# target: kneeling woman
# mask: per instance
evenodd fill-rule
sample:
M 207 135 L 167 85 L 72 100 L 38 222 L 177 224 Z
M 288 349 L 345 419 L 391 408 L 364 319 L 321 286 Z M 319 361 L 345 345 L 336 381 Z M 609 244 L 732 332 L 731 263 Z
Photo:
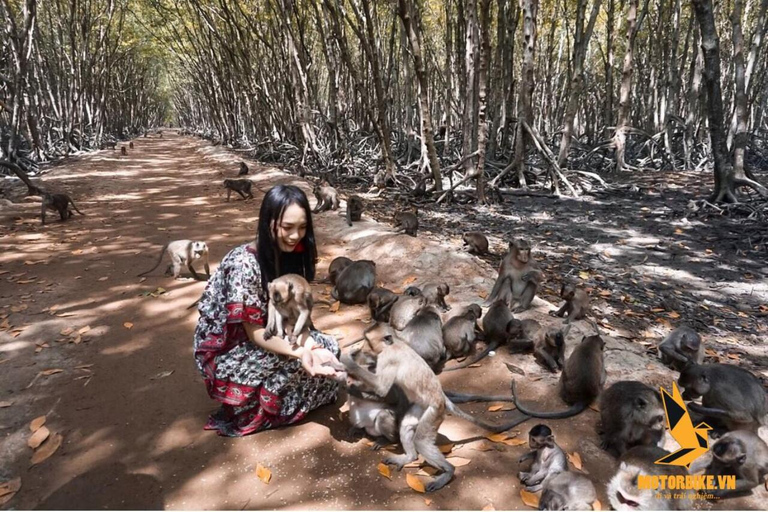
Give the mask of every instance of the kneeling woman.
M 240 436 L 300 421 L 313 409 L 336 401 L 338 384 L 331 376 L 333 370 L 313 368 L 312 357 L 302 357 L 303 351 L 316 349 L 339 356 L 339 346 L 334 338 L 314 330 L 310 332 L 313 342 L 294 348 L 288 341 L 276 336 L 264 341 L 268 299 L 267 284 L 277 277 L 289 273 L 301 275 L 310 283 L 314 278 L 317 253 L 309 205 L 306 195 L 297 186 L 278 185 L 269 190 L 261 204 L 256 241 L 235 248 L 226 255 L 208 283 L 198 306 L 200 316 L 195 333 L 194 346 L 196 363 L 203 375 L 209 396 L 223 404 L 204 427 L 225 436 Z

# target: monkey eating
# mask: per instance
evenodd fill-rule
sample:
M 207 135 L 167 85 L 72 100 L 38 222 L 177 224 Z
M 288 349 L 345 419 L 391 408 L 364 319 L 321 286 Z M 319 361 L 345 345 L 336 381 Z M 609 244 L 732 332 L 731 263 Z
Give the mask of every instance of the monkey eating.
M 493 303 L 483 318 L 482 323 L 482 329 L 485 337 L 486 349 L 460 364 L 445 369 L 444 371 L 452 371 L 465 368 L 480 361 L 490 353 L 509 340 L 511 330 L 514 324 L 514 319 L 512 314 L 506 304 L 501 301 L 498 301 Z
M 394 216 L 394 225 L 397 233 L 403 233 L 416 238 L 419 225 L 417 213 L 413 212 L 405 212 L 397 211 Z
M 368 295 L 375 286 L 376 278 L 376 266 L 375 262 L 368 260 L 360 260 L 351 263 L 342 270 L 336 278 L 335 285 L 331 292 L 332 298 L 346 304 L 366 304 Z
M 254 197 L 252 193 L 252 182 L 247 179 L 225 179 L 223 182 L 223 186 L 227 191 L 227 202 L 230 202 L 231 192 L 237 192 L 241 196 L 243 200 L 250 199 Z
M 684 368 L 690 364 L 702 364 L 704 359 L 704 351 L 699 334 L 694 330 L 687 326 L 682 326 L 675 329 L 668 335 L 664 339 L 658 346 L 659 354 L 662 363 L 678 371 L 682 372 Z
M 46 222 L 46 210 L 58 211 L 60 217 L 60 221 L 64 221 L 72 217 L 74 214 L 69 208 L 69 204 L 81 215 L 85 215 L 77 207 L 69 195 L 62 193 L 51 193 L 35 186 L 29 187 L 28 195 L 40 195 L 42 200 L 41 207 L 41 222 L 44 226 Z
M 347 200 L 346 215 L 346 219 L 348 226 L 352 226 L 352 222 L 361 220 L 362 213 L 364 209 L 364 204 L 363 199 L 356 195 L 351 195 Z
M 450 355 L 455 358 L 467 355 L 473 349 L 477 335 L 477 322 L 482 314 L 482 310 L 478 304 L 471 304 L 465 308 L 461 314 L 451 317 L 443 326 L 443 340 L 445 348 Z
M 535 296 L 542 279 L 542 274 L 535 266 L 531 254 L 531 246 L 526 240 L 516 239 L 509 243 L 509 248 L 500 265 L 498 277 L 489 296 L 484 305 L 489 305 L 499 299 L 503 287 L 508 287 L 513 298 L 520 303 L 514 312 L 520 312 L 529 308 Z
M 553 373 L 564 368 L 565 349 L 566 350 L 565 340 L 570 329 L 570 325 L 563 331 L 556 329 L 546 329 L 540 328 L 533 338 L 533 354 L 537 362 Z
M 734 488 L 720 488 L 708 491 L 715 496 L 725 498 L 739 496 L 749 493 L 752 489 L 765 482 L 768 475 L 768 446 L 759 436 L 752 432 L 744 430 L 736 430 L 725 434 L 716 441 L 707 454 L 694 462 L 690 468 L 690 474 L 696 473 L 701 461 L 709 462 L 703 474 L 716 476 L 732 475 L 736 477 L 736 484 Z
M 579 320 L 584 318 L 589 312 L 589 296 L 586 291 L 570 283 L 563 283 L 561 289 L 560 295 L 562 299 L 566 301 L 564 305 L 555 312 L 550 312 L 550 316 L 562 317 L 567 316 L 564 323 L 568 324 L 573 320 Z
M 293 329 L 287 340 L 295 345 L 301 332 L 306 328 L 312 328 L 311 313 L 313 306 L 313 297 L 309 283 L 301 276 L 297 274 L 286 274 L 275 279 L 268 284 L 269 299 L 268 306 L 268 318 L 263 338 L 267 340 L 274 336 L 285 337 L 287 323 L 293 325 Z
M 683 370 L 678 380 L 678 384 L 683 390 L 683 399 L 692 400 L 701 397 L 701 405 L 691 402 L 687 406 L 690 413 L 700 417 L 716 430 L 745 430 L 756 431 L 762 425 L 766 425 L 768 408 L 766 393 L 760 381 L 749 371 L 732 365 L 720 364 L 709 364 L 705 365 L 690 365 Z
M 390 314 L 392 307 L 398 299 L 399 295 L 388 289 L 380 287 L 376 287 L 368 294 L 367 301 L 373 321 L 388 323 L 390 320 Z
M 489 254 L 489 243 L 487 237 L 483 234 L 479 232 L 468 232 L 463 234 L 462 238 L 464 246 L 464 248 L 467 248 L 469 253 L 479 255 Z
M 530 459 L 534 459 L 529 471 L 520 471 L 517 476 L 527 492 L 537 492 L 541 489 L 545 479 L 568 469 L 567 461 L 565 453 L 555 441 L 551 429 L 546 425 L 540 424 L 533 427 L 529 432 L 528 440 L 531 451 L 519 458 L 518 464 Z
M 241 161 L 239 169 L 238 176 L 241 176 L 248 175 L 249 171 L 249 169 L 247 165 L 244 161 Z
M 600 422 L 597 429 L 601 440 L 601 447 L 615 457 L 620 457 L 631 448 L 638 446 L 658 446 L 663 439 L 665 428 L 665 412 L 658 392 L 652 388 L 638 381 L 620 381 L 615 383 L 603 392 L 600 401 Z
M 202 260 L 206 274 L 206 279 L 210 279 L 210 273 L 208 255 L 208 247 L 205 242 L 188 240 L 176 240 L 165 244 L 161 250 L 158 260 L 154 267 L 138 276 L 143 276 L 153 271 L 161 264 L 163 257 L 166 253 L 170 256 L 171 262 L 166 270 L 165 275 L 172 275 L 174 279 L 178 279 L 181 273 L 182 265 L 185 265 L 195 279 L 200 281 L 200 277 L 196 272 L 193 265 L 197 260 Z
M 330 210 L 337 210 L 340 203 L 337 190 L 329 185 L 322 186 L 318 184 L 313 187 L 313 193 L 317 200 L 317 204 L 312 213 L 321 213 Z

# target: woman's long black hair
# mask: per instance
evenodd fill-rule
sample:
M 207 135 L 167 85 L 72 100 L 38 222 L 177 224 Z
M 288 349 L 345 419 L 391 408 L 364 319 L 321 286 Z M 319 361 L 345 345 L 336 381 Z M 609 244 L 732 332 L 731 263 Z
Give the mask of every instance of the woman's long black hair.
M 314 280 L 317 257 L 317 252 L 312 220 L 311 211 L 307 197 L 301 189 L 292 185 L 277 185 L 269 190 L 265 196 L 260 208 L 256 245 L 257 249 L 257 259 L 259 263 L 262 277 L 262 288 L 267 293 L 267 284 L 277 277 L 289 273 L 296 273 L 302 276 L 310 282 Z M 305 210 L 307 223 L 305 236 L 301 241 L 304 251 L 297 253 L 284 253 L 280 251 L 277 241 L 277 229 L 282 220 L 285 210 L 292 204 L 296 204 Z

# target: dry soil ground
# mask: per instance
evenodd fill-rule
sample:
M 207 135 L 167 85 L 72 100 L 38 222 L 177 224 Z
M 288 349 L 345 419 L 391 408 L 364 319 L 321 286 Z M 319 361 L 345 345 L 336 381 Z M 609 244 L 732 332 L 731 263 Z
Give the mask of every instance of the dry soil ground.
M 44 177 L 47 187 L 69 191 L 86 216 L 39 226 L 39 204 L 22 200 L 23 187 L 4 187 L 15 203 L 0 212 L 0 482 L 20 476 L 22 488 L 3 508 L 113 509 L 262 509 L 266 508 L 397 509 L 526 509 L 519 496 L 516 461 L 526 447 L 488 441 L 481 430 L 451 417 L 440 428 L 444 443 L 454 443 L 451 454 L 470 462 L 458 468 L 452 484 L 430 496 L 409 489 L 403 472 L 384 479 L 376 469 L 381 456 L 348 435 L 342 401 L 314 412 L 304 424 L 237 439 L 222 438 L 201 428 L 215 405 L 207 396 L 192 357 L 192 335 L 198 313 L 186 307 L 199 297 L 205 283 L 164 278 L 161 268 L 144 280 L 134 276 L 152 266 L 164 241 L 186 238 L 207 240 L 214 267 L 227 251 L 253 237 L 259 202 L 270 185 L 297 182 L 309 192 L 308 183 L 271 168 L 254 166 L 255 200 L 225 202 L 220 181 L 236 173 L 238 156 L 208 143 L 166 132 L 166 138 L 139 138 L 126 158 L 110 150 L 71 159 Z M 438 276 L 451 284 L 449 302 L 455 306 L 479 300 L 491 287 L 495 273 L 491 264 L 455 250 L 460 244 L 457 238 L 429 234 L 418 239 L 393 234 L 391 227 L 368 218 L 348 229 L 340 212 L 316 215 L 323 276 L 330 260 L 339 255 L 377 260 L 380 282 L 393 289 Z M 512 356 L 502 351 L 479 367 L 440 376 L 448 389 L 506 393 L 511 376 L 503 362 L 512 362 L 527 374 L 517 378 L 523 395 L 545 407 L 558 407 L 553 391 L 557 378 L 541 371 L 528 356 Z M 589 410 L 575 419 L 549 422 L 563 448 L 580 456 L 584 470 L 596 481 L 602 503 L 607 504 L 604 485 L 616 464 L 598 448 L 594 427 L 599 413 Z M 669 387 L 675 376 L 646 354 L 644 346 L 619 337 L 608 339 L 608 354 L 609 382 L 632 377 Z M 360 332 L 366 308 L 342 306 L 337 313 L 316 309 L 316 326 L 348 340 Z M 62 436 L 62 445 L 49 459 L 31 466 L 30 421 L 44 415 L 49 431 Z M 762 488 L 751 497 L 719 504 L 717 508 L 764 508 L 768 492 Z M 540 299 L 522 316 L 550 324 L 550 303 Z M 491 412 L 478 404 L 467 409 L 497 421 L 516 412 Z M 580 321 L 569 338 L 570 345 L 591 329 Z M 271 482 L 265 483 L 256 476 L 259 465 L 271 471 Z M 327 294 L 327 286 L 317 285 L 317 296 Z M 517 430 L 523 438 L 532 422 Z

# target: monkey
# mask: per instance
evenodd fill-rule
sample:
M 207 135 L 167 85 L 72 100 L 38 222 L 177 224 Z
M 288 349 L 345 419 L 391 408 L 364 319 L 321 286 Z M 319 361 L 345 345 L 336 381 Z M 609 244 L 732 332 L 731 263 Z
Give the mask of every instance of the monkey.
M 636 381 L 620 381 L 615 383 L 603 392 L 600 401 L 600 413 L 601 417 L 597 430 L 601 440 L 601 447 L 616 458 L 620 457 L 631 448 L 638 446 L 659 446 L 664 437 L 665 425 L 665 412 L 658 392 L 643 383 Z
M 551 311 L 550 316 L 563 317 L 567 315 L 564 323 L 568 324 L 573 320 L 579 320 L 585 317 L 590 312 L 589 300 L 589 296 L 586 291 L 570 283 L 563 283 L 561 289 L 560 296 L 567 302 L 555 312 Z
M 526 240 L 516 239 L 509 243 L 509 250 L 502 260 L 499 269 L 499 275 L 489 296 L 484 305 L 489 305 L 498 299 L 503 287 L 509 285 L 513 298 L 519 301 L 519 305 L 513 312 L 520 312 L 528 309 L 536 294 L 537 289 L 542 279 L 542 274 L 535 266 L 530 254 L 531 246 Z
M 329 279 L 330 284 L 335 286 L 337 280 L 342 271 L 352 264 L 354 261 L 346 257 L 338 257 L 330 262 L 328 273 L 329 273 L 328 281 Z
M 370 436 L 376 439 L 373 449 L 378 451 L 383 445 L 382 438 L 389 443 L 397 443 L 399 438 L 399 422 L 402 416 L 397 407 L 399 402 L 407 404 L 404 396 L 397 386 L 392 386 L 388 396 L 396 396 L 397 403 L 393 404 L 386 398 L 381 398 L 371 393 L 363 393 L 356 384 L 347 388 L 347 402 L 349 409 L 349 418 L 352 428 L 352 434 L 356 430 L 363 430 Z
M 529 471 L 520 471 L 517 476 L 527 492 L 538 492 L 547 478 L 568 469 L 567 459 L 564 452 L 555 441 L 551 430 L 547 425 L 539 424 L 529 430 L 528 440 L 531 451 L 518 458 L 518 465 L 529 459 L 534 459 Z
M 540 329 L 533 341 L 533 354 L 537 362 L 549 370 L 553 373 L 563 369 L 564 365 L 565 351 L 565 339 L 570 329 L 570 324 L 566 329 L 562 331 L 558 329 Z
M 402 339 L 429 364 L 430 368 L 437 374 L 441 371 L 446 359 L 446 350 L 443 342 L 442 329 L 443 325 L 439 315 L 432 306 L 428 305 L 420 310 L 408 323 L 401 333 Z
M 416 238 L 419 225 L 417 213 L 397 211 L 394 216 L 394 225 L 397 233 L 403 233 Z
M 680 466 L 658 464 L 654 462 L 671 453 L 656 446 L 637 446 L 625 452 L 621 457 L 619 467 L 607 486 L 608 498 L 613 510 L 622 511 L 675 510 L 685 510 L 690 509 L 691 501 L 685 490 L 666 492 L 651 488 L 638 488 L 638 476 L 686 476 L 686 471 Z M 668 493 L 672 497 L 665 497 Z
M 480 361 L 490 353 L 509 340 L 510 329 L 514 326 L 513 320 L 513 316 L 506 304 L 501 301 L 498 301 L 493 303 L 483 318 L 482 323 L 482 329 L 485 337 L 486 349 L 460 364 L 445 369 L 444 372 L 465 368 Z
M 421 310 L 427 303 L 425 298 L 421 295 L 410 295 L 404 294 L 399 296 L 390 309 L 390 317 L 389 322 L 392 327 L 401 332 L 420 309 Z
M 659 354 L 662 363 L 680 372 L 689 364 L 702 364 L 704 359 L 704 348 L 701 343 L 701 339 L 698 333 L 688 326 L 682 326 L 675 329 L 668 335 L 664 339 L 658 346 Z
M 337 190 L 329 185 L 323 186 L 319 184 L 316 184 L 313 189 L 313 193 L 317 200 L 317 204 L 312 213 L 320 213 L 329 210 L 337 210 L 339 207 L 339 199 Z
M 101 149 L 110 149 L 115 150 L 116 148 L 116 142 L 110 141 L 103 141 L 101 145 Z
M 294 274 L 286 274 L 275 279 L 268 284 L 269 299 L 268 306 L 268 319 L 263 338 L 267 340 L 276 335 L 285 338 L 285 327 L 284 323 L 293 324 L 293 331 L 288 337 L 289 341 L 295 345 L 299 334 L 307 327 L 312 328 L 311 313 L 313 305 L 313 297 L 309 283 L 301 276 Z
M 139 278 L 153 271 L 161 264 L 163 257 L 166 253 L 170 256 L 171 262 L 166 270 L 165 275 L 172 275 L 175 280 L 180 277 L 182 265 L 185 265 L 192 275 L 197 280 L 202 280 L 196 272 L 192 265 L 198 260 L 202 260 L 206 274 L 206 280 L 210 278 L 210 273 L 208 255 L 209 255 L 207 243 L 201 241 L 183 240 L 177 240 L 166 243 L 161 250 L 160 255 L 154 267 L 138 275 Z
M 163 138 L 163 132 L 161 129 L 159 132 L 158 130 L 159 136 L 159 138 Z
M 369 341 L 373 350 L 377 355 L 376 372 L 372 373 L 361 366 L 348 353 L 342 354 L 341 361 L 347 368 L 348 374 L 361 381 L 379 396 L 386 396 L 393 385 L 399 386 L 408 400 L 408 408 L 401 422 L 399 436 L 405 454 L 385 457 L 384 464 L 394 464 L 400 471 L 404 465 L 417 459 L 418 455 L 422 455 L 427 463 L 438 469 L 442 473 L 426 485 L 426 492 L 433 492 L 443 487 L 452 479 L 455 469 L 436 446 L 436 436 L 447 412 L 462 418 L 492 432 L 503 432 L 528 419 L 517 420 L 501 425 L 490 425 L 461 410 L 444 394 L 439 380 L 426 363 L 416 352 L 396 335 L 387 335 Z
M 438 308 L 443 312 L 448 312 L 452 308 L 445 302 L 445 297 L 451 292 L 448 284 L 444 282 L 441 283 L 427 283 L 421 287 L 421 293 L 425 298 L 428 304 L 432 305 Z
M 241 161 L 239 168 L 238 176 L 241 176 L 248 175 L 249 171 L 249 167 L 247 165 L 244 161 Z
M 352 195 L 347 199 L 346 218 L 348 226 L 352 226 L 352 221 L 360 221 L 362 213 L 364 209 L 364 203 L 363 199 L 356 195 Z
M 468 232 L 463 234 L 462 240 L 465 248 L 467 248 L 469 253 L 479 255 L 489 254 L 489 243 L 487 237 L 483 234 L 479 232 Z
M 443 325 L 443 340 L 445 348 L 450 355 L 455 358 L 467 355 L 474 346 L 476 340 L 477 326 L 477 322 L 482 314 L 482 310 L 478 304 L 471 304 L 464 309 L 462 313 L 451 318 Z
M 335 285 L 330 294 L 334 300 L 338 300 L 345 304 L 365 304 L 367 300 L 368 295 L 375 286 L 376 278 L 376 266 L 375 262 L 368 260 L 360 260 L 351 263 L 342 270 L 335 279 Z
M 121 156 L 127 156 L 127 150 L 125 146 L 123 144 L 121 147 Z
M 725 434 L 714 443 L 707 456 L 703 456 L 692 464 L 689 473 L 694 474 L 701 459 L 708 464 L 703 472 L 707 475 L 721 476 L 726 475 L 736 475 L 736 485 L 734 489 L 722 488 L 707 491 L 717 497 L 725 498 L 747 494 L 755 487 L 765 482 L 768 471 L 768 446 L 759 436 L 752 432 L 744 430 L 736 430 Z
M 133 141 L 130 141 L 129 143 L 129 147 L 130 149 L 134 149 L 134 145 Z
M 683 370 L 678 380 L 678 385 L 684 389 L 683 396 L 684 400 L 692 400 L 701 397 L 701 405 L 691 402 L 687 406 L 689 412 L 702 418 L 718 432 L 724 428 L 729 431 L 738 430 L 747 430 L 756 431 L 762 425 L 766 425 L 766 415 L 768 408 L 766 402 L 766 393 L 760 381 L 749 371 L 732 365 L 720 364 L 709 364 L 705 365 L 690 365 Z
M 509 340 L 507 342 L 508 346 L 512 352 L 528 352 L 534 349 L 536 340 L 540 339 L 542 334 L 546 332 L 538 322 L 532 319 L 525 319 L 521 320 L 513 318 L 510 322 L 508 329 Z
M 571 471 L 564 471 L 553 475 L 544 481 L 538 510 L 549 510 L 553 511 L 564 510 L 591 510 L 593 504 L 597 499 L 597 492 L 591 480 L 585 476 Z
M 40 195 L 42 200 L 41 207 L 41 222 L 44 226 L 46 222 L 46 210 L 58 211 L 60 217 L 60 221 L 64 221 L 70 218 L 74 215 L 69 208 L 70 203 L 76 212 L 85 216 L 77 207 L 69 195 L 62 193 L 51 193 L 33 185 L 32 187 L 29 187 L 28 195 Z
M 223 186 L 227 191 L 227 202 L 230 201 L 231 194 L 233 191 L 238 193 L 243 199 L 251 199 L 254 197 L 252 193 L 252 182 L 247 179 L 225 179 L 223 182 Z
M 584 336 L 580 344 L 574 349 L 563 367 L 559 384 L 560 398 L 571 407 L 561 412 L 539 412 L 530 410 L 518 402 L 514 379 L 511 385 L 515 404 L 519 411 L 529 416 L 541 418 L 555 418 L 559 419 L 574 416 L 585 410 L 598 396 L 605 382 L 606 376 L 603 353 L 604 341 L 599 335 Z
M 376 287 L 368 294 L 367 301 L 371 314 L 371 318 L 376 322 L 380 322 L 389 323 L 390 319 L 390 312 L 393 305 L 398 299 L 398 295 L 388 289 L 380 287 Z
M 423 296 L 423 292 L 422 291 L 419 287 L 415 286 L 409 286 L 404 290 L 403 295 L 412 297 L 419 296 Z

